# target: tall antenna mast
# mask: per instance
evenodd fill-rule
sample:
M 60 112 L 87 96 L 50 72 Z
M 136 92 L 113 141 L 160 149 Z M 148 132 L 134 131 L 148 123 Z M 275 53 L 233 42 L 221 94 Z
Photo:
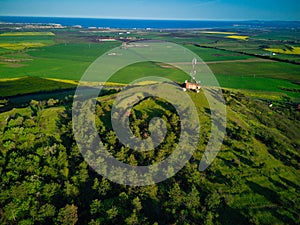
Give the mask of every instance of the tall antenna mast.
M 190 73 L 191 78 L 191 82 L 195 82 L 196 68 L 197 60 L 195 57 L 192 61 L 192 69 Z

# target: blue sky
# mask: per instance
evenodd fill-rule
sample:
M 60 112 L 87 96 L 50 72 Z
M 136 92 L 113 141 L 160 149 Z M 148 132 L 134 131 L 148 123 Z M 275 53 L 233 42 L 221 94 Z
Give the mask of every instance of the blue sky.
M 105 18 L 129 18 L 174 19 L 188 19 L 211 20 L 300 20 L 300 0 L 209 0 L 84 0 L 50 0 L 0 0 L 0 15 L 4 16 L 9 15 L 36 16 L 90 17 Z

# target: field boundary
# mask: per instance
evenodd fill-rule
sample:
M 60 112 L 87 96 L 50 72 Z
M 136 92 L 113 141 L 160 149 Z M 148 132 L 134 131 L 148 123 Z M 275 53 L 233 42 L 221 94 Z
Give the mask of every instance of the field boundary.
M 254 54 L 248 53 L 241 51 L 235 51 L 228 49 L 221 48 L 209 46 L 197 44 L 195 44 L 193 45 L 197 47 L 208 48 L 213 49 L 226 51 L 234 53 L 239 53 L 239 54 L 251 56 L 263 59 L 267 59 L 272 61 L 283 62 L 298 65 L 300 65 L 300 62 L 291 61 L 291 60 L 277 58 L 273 58 L 269 56 L 265 55 Z

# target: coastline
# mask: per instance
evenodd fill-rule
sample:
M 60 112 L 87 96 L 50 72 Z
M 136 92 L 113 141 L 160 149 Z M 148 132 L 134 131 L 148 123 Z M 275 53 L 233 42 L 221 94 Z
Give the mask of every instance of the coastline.
M 19 16 L 0 16 L 0 24 L 30 24 L 53 25 L 59 25 L 67 27 L 81 26 L 83 28 L 95 27 L 98 28 L 126 29 L 130 29 L 167 30 L 186 30 L 184 29 L 192 30 L 199 29 L 232 28 L 236 27 L 240 28 L 245 27 L 274 27 L 274 26 L 287 28 L 292 27 L 300 27 L 300 21 L 227 21 L 215 20 L 217 21 L 209 20 L 178 20 L 134 19 L 103 18 L 86 18 L 52 17 L 41 17 Z

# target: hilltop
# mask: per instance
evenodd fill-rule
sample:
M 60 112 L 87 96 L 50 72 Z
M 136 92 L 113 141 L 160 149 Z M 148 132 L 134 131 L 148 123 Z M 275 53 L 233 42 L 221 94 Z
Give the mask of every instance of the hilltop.
M 198 147 L 188 164 L 175 176 L 159 184 L 142 187 L 132 187 L 115 184 L 99 175 L 84 161 L 74 141 L 71 126 L 71 108 L 72 98 L 62 98 L 61 100 L 31 101 L 29 107 L 13 109 L 0 114 L 0 123 L 1 175 L 2 181 L 0 198 L 2 224 L 19 223 L 73 223 L 77 221 L 80 224 L 114 224 L 121 221 L 127 224 L 200 224 L 297 224 L 299 220 L 299 194 L 300 180 L 299 167 L 300 127 L 299 112 L 287 105 L 279 103 L 272 108 L 265 102 L 252 99 L 240 93 L 223 90 L 227 106 L 228 117 L 226 136 L 220 151 L 212 165 L 203 172 L 198 172 L 198 163 L 201 158 L 210 133 L 210 111 L 203 93 L 187 92 L 196 103 L 201 125 L 201 135 Z M 176 111 L 161 99 L 148 98 L 138 104 L 132 109 L 131 126 L 137 137 L 149 132 L 147 122 L 154 116 L 160 116 L 173 125 L 164 142 L 154 152 L 136 153 L 120 145 L 113 132 L 109 121 L 111 106 L 117 93 L 99 96 L 96 111 L 96 124 L 107 148 L 120 160 L 132 165 L 145 164 L 161 160 L 171 153 L 174 145 L 172 140 L 176 140 L 178 121 Z

